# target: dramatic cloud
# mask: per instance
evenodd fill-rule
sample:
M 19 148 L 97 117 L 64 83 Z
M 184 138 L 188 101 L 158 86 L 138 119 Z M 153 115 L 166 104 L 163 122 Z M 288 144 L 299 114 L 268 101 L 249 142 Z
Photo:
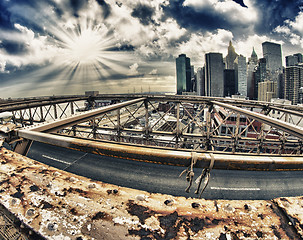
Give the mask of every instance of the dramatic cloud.
M 252 31 L 252 27 L 253 27 L 257 20 L 257 12 L 253 5 L 248 2 L 248 8 L 243 8 L 238 4 L 231 0 L 222 1 L 210 0 L 201 1 L 197 0 L 186 0 L 184 1 L 171 1 L 171 4 L 164 8 L 166 14 L 176 19 L 179 25 L 187 29 L 190 29 L 194 31 L 215 31 L 218 29 L 225 29 L 234 32 L 238 34 L 243 34 L 248 32 L 246 31 Z
M 255 28 L 257 34 L 266 34 L 274 29 L 278 26 L 283 24 L 284 21 L 291 20 L 291 22 L 298 13 L 299 13 L 302 6 L 302 0 L 281 0 L 277 1 L 271 0 L 255 0 L 255 5 L 258 9 L 258 23 Z
M 291 49 L 293 53 L 297 52 L 297 50 L 293 47 L 299 48 L 299 47 L 303 48 L 303 12 L 299 12 L 297 16 L 292 20 L 288 19 L 284 21 L 283 25 L 280 25 L 276 27 L 274 31 L 278 33 L 284 37 L 284 41 L 289 43 L 294 46 L 294 47 L 287 46 Z
M 2 0 L 0 6 L 0 97 L 63 94 L 79 94 L 92 89 L 110 93 L 139 91 L 141 87 L 152 91 L 175 90 L 175 59 L 179 54 L 184 53 L 191 58 L 191 62 L 196 68 L 203 66 L 206 52 L 220 52 L 226 55 L 230 39 L 239 54 L 249 57 L 254 46 L 260 58 L 262 56 L 261 44 L 265 41 L 273 41 L 283 44 L 284 55 L 303 51 L 303 23 L 302 0 L 177 0 L 125 0 L 121 1 L 113 0 Z
M 154 14 L 154 9 L 151 7 L 146 5 L 138 4 L 133 10 L 131 14 L 134 17 L 138 18 L 143 25 L 148 25 L 154 22 L 152 18 Z

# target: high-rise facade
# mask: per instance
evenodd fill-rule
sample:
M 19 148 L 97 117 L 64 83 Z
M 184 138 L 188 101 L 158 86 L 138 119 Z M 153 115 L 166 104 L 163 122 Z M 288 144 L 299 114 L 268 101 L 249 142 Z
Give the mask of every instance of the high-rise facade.
M 197 87 L 196 76 L 195 72 L 194 67 L 195 66 L 191 65 L 191 88 L 189 92 L 191 92 L 196 93 L 197 91 Z
M 294 66 L 298 64 L 298 57 L 293 55 L 290 55 L 285 57 L 286 63 L 287 68 L 289 66 Z
M 258 62 L 258 64 L 254 71 L 253 76 L 253 86 L 254 84 L 253 91 L 253 99 L 257 99 L 258 97 L 258 84 L 259 82 L 263 82 L 268 79 L 267 78 L 268 72 L 266 68 L 266 59 L 264 58 L 260 58 Z
M 219 97 L 223 97 L 224 93 L 224 81 L 223 72 L 224 68 L 223 57 L 221 53 L 207 53 L 205 56 L 205 90 L 206 96 Z
M 300 53 L 295 54 L 293 55 L 296 56 L 298 59 L 298 63 L 303 63 L 303 55 Z
M 284 97 L 289 100 L 293 102 L 291 103 L 294 104 L 301 103 L 302 100 L 300 96 L 302 90 L 303 84 L 303 67 L 302 65 L 298 65 L 296 66 L 292 66 L 286 67 L 285 72 L 285 80 L 284 85 L 285 83 L 284 92 Z
M 241 55 L 237 57 L 234 63 L 235 69 L 235 73 L 237 85 L 238 93 L 243 96 L 247 96 L 247 68 L 246 57 L 245 57 Z
M 192 87 L 191 86 L 191 81 L 192 83 L 191 76 L 191 71 L 190 58 L 186 57 L 186 55 L 184 54 L 180 54 L 178 58 L 176 58 L 176 65 L 177 85 L 177 94 L 182 94 L 182 92 L 190 92 Z
M 197 71 L 196 75 L 197 89 L 197 95 L 200 96 L 204 96 L 205 94 L 205 69 L 204 67 L 202 68 L 198 68 Z
M 253 74 L 255 69 L 258 64 L 258 57 L 254 49 L 254 47 L 251 56 L 248 60 L 247 67 L 247 97 L 248 95 L 249 99 L 253 99 L 254 97 L 254 89 Z
M 225 58 L 225 68 L 228 69 L 234 69 L 234 62 L 238 56 L 239 55 L 235 52 L 235 48 L 233 46 L 231 40 L 229 43 L 228 49 L 228 53 L 226 57 Z
M 224 97 L 231 97 L 231 96 L 236 94 L 237 92 L 237 85 L 236 81 L 235 70 L 233 69 L 224 69 Z
M 266 42 L 262 43 L 263 56 L 266 60 L 267 68 L 272 73 L 276 71 L 282 71 L 282 52 L 281 45 L 276 43 L 269 42 Z
M 258 85 L 258 101 L 265 101 L 270 102 L 272 98 L 276 98 L 277 94 L 277 83 L 273 81 L 265 81 L 263 82 L 259 82 Z
M 286 63 L 286 67 L 290 66 L 294 66 L 300 64 L 298 63 L 303 63 L 303 61 L 302 54 L 298 53 L 297 54 L 291 55 L 285 57 Z

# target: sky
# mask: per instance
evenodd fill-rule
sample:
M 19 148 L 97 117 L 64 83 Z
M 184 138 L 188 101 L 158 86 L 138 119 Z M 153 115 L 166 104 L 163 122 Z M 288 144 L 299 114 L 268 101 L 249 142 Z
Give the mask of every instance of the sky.
M 0 0 L 0 98 L 80 94 L 92 90 L 104 93 L 176 92 L 176 79 L 175 58 L 182 53 L 187 55 L 196 69 L 204 65 L 205 53 L 212 52 L 220 52 L 226 57 L 229 41 L 232 41 L 237 53 L 249 58 L 254 47 L 258 57 L 262 57 L 262 42 L 269 41 L 281 44 L 283 56 L 299 53 L 303 53 L 303 0 L 152 0 Z

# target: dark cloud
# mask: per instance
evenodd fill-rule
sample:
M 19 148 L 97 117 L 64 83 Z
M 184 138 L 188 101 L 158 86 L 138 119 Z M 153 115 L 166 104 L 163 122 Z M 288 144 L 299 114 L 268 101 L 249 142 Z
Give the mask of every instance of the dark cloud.
M 0 4 L 0 28 L 5 29 L 12 29 L 13 27 L 13 25 L 10 20 L 11 18 L 11 14 L 7 9 L 7 5 L 3 4 L 5 3 L 1 1 Z
M 131 45 L 127 44 L 123 44 L 125 45 L 121 45 L 120 47 L 114 47 L 106 49 L 108 51 L 134 51 L 135 49 L 135 47 Z
M 19 12 L 14 11 L 14 7 L 17 5 L 22 7 L 21 8 L 25 7 L 29 7 L 35 10 L 35 9 L 39 9 L 39 6 L 37 5 L 38 1 L 24 0 L 12 0 L 8 1 L 1 1 L 0 4 L 0 28 L 9 30 L 18 31 L 20 31 L 19 30 L 15 28 L 14 24 L 19 24 L 26 27 L 31 29 L 35 32 L 40 33 L 44 32 L 40 19 L 39 20 L 34 18 L 34 16 L 24 17 L 23 14 L 19 14 Z M 50 0 L 45 0 L 47 3 L 52 1 Z M 26 11 L 25 14 L 26 16 Z
M 25 0 L 9 0 L 11 1 L 7 1 L 7 4 L 12 6 L 13 5 L 23 5 L 28 6 L 34 8 L 38 7 L 39 1 Z
M 87 3 L 87 0 L 70 0 L 70 6 L 71 6 L 73 11 L 73 15 L 76 17 L 79 17 L 79 11 L 86 7 Z
M 101 7 L 103 11 L 104 19 L 106 19 L 111 13 L 111 8 L 109 4 L 108 4 L 103 0 L 96 0 L 97 2 Z
M 29 50 L 27 45 L 25 43 L 19 42 L 15 42 L 4 40 L 2 40 L 0 44 L 0 48 L 4 49 L 8 54 L 13 55 L 22 55 L 28 53 Z
M 224 15 L 220 14 L 211 8 L 201 9 L 203 10 L 198 11 L 193 8 L 188 6 L 184 6 L 183 4 L 185 0 L 177 1 L 171 0 L 169 6 L 162 6 L 166 17 L 171 17 L 175 19 L 180 26 L 188 29 L 197 31 L 198 30 L 202 30 L 211 31 L 216 30 L 219 28 L 227 29 L 231 29 L 233 26 Z
M 131 14 L 131 16 L 138 18 L 143 25 L 148 25 L 154 23 L 153 19 L 152 18 L 154 14 L 154 9 L 146 5 L 140 4 L 138 4 L 133 10 Z
M 250 27 L 247 23 L 241 21 L 241 19 L 237 22 L 231 22 L 228 15 L 218 12 L 213 8 L 209 6 L 209 7 L 199 9 L 189 6 L 183 6 L 185 0 L 178 1 L 174 0 L 170 0 L 170 4 L 167 6 L 162 6 L 165 14 L 165 18 L 170 17 L 175 18 L 179 25 L 190 30 L 213 31 L 219 28 L 229 30 L 233 32 L 235 36 L 245 34 L 246 29 Z M 255 3 L 259 13 L 256 26 L 255 24 L 255 33 L 260 34 L 267 34 L 273 31 L 278 26 L 283 24 L 285 20 L 289 19 L 292 20 L 297 16 L 303 6 L 303 0 L 256 0 Z M 232 0 L 244 7 L 246 6 L 243 0 Z M 221 2 L 225 0 L 217 0 Z
M 283 25 L 284 21 L 288 19 L 293 20 L 298 14 L 303 5 L 303 0 L 281 0 L 277 1 L 273 0 L 256 0 L 257 7 L 261 13 L 259 16 L 259 24 L 256 25 L 255 31 L 259 34 L 264 34 L 270 32 L 278 26 Z

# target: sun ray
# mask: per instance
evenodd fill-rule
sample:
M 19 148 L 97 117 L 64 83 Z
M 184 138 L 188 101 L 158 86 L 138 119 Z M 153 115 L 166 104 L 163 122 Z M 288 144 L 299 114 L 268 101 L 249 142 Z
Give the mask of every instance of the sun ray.
M 32 71 L 28 72 L 23 75 L 24 80 L 16 81 L 16 84 L 22 84 L 25 86 L 23 90 L 27 94 L 43 89 L 44 93 L 46 88 L 50 92 L 56 93 L 61 92 L 65 89 L 68 92 L 74 92 L 78 89 L 83 92 L 83 87 L 89 88 L 89 86 L 104 86 L 105 83 L 111 80 L 121 80 L 124 76 L 128 78 L 129 66 L 135 63 L 136 59 L 133 51 L 123 51 L 123 40 L 116 39 L 115 26 L 107 24 L 102 17 L 97 5 L 91 5 L 91 12 L 83 11 L 76 17 L 65 11 L 66 6 L 63 3 L 55 1 L 50 5 L 38 1 L 34 8 L 26 6 L 26 11 L 21 11 L 22 6 L 17 6 L 15 10 L 16 15 L 18 11 L 19 16 L 31 24 L 25 27 L 21 23 L 20 28 L 24 28 L 28 32 L 33 31 L 34 38 L 40 36 L 45 38 L 45 49 L 49 49 L 50 51 L 45 50 L 42 54 L 50 54 L 45 58 L 45 62 L 34 67 Z M 56 14 L 55 8 L 60 8 L 62 14 Z M 34 26 L 42 30 L 37 32 L 29 26 Z M 21 38 L 21 33 L 17 33 Z M 0 34 L 6 33 L 1 31 Z M 88 1 L 95 4 L 93 1 Z M 36 87 L 30 87 L 31 85 Z

